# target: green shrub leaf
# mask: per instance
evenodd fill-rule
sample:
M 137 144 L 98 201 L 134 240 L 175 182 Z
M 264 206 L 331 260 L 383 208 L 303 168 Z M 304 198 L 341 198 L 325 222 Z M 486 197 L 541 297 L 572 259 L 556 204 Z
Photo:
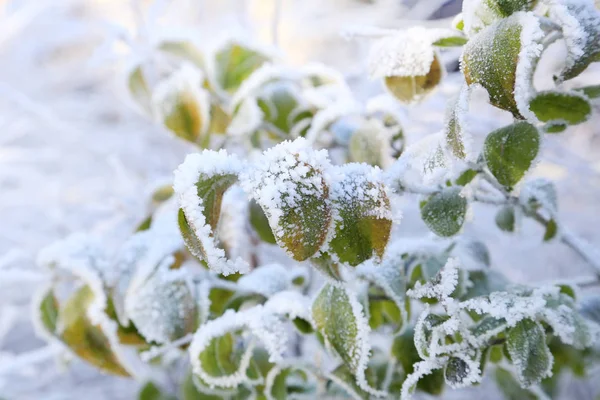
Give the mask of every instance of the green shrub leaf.
M 499 183 L 510 189 L 519 182 L 530 168 L 538 154 L 540 146 L 540 135 L 537 129 L 532 125 L 526 122 L 518 122 L 513 124 L 499 129 L 489 134 L 485 141 L 484 148 L 484 156 L 489 169 Z
M 178 399 L 175 396 L 169 395 L 165 393 L 158 387 L 152 382 L 148 382 L 142 387 L 138 396 L 138 400 L 174 400 Z
M 515 213 L 515 208 L 509 205 L 505 205 L 500 208 L 496 214 L 495 219 L 496 224 L 502 231 L 509 232 L 515 232 L 515 220 L 516 222 Z
M 228 41 L 217 51 L 214 57 L 216 80 L 217 85 L 223 90 L 231 94 L 237 90 L 243 81 L 262 65 L 269 60 L 269 57 L 265 54 L 256 50 L 234 41 Z
M 538 93 L 530 102 L 530 108 L 539 120 L 543 122 L 555 121 L 559 122 L 564 121 L 570 124 L 577 124 L 586 121 L 591 114 L 592 109 L 590 103 L 582 96 L 578 94 L 550 91 Z
M 385 86 L 388 90 L 395 98 L 404 103 L 411 103 L 419 101 L 423 99 L 435 89 L 441 81 L 444 73 L 442 64 L 437 54 L 436 54 L 427 73 L 423 75 L 411 76 L 389 76 L 384 78 L 384 82 Z
M 553 361 L 553 357 L 546 343 L 546 336 L 541 324 L 529 319 L 524 319 L 508 330 L 507 337 L 507 349 L 516 368 L 519 381 L 524 388 L 539 383 L 544 378 L 550 376 Z
M 45 288 L 41 293 L 41 295 L 37 301 L 36 308 L 35 307 L 34 317 L 39 325 L 44 331 L 52 336 L 56 336 L 57 330 L 57 323 L 59 311 L 59 304 L 52 288 Z
M 378 170 L 363 164 L 347 164 L 339 168 L 339 177 L 332 186 L 331 191 L 332 202 L 337 214 L 336 221 L 335 235 L 328 246 L 341 262 L 354 266 L 374 257 L 381 259 L 389 239 L 392 223 L 390 203 L 388 198 Z
M 600 97 L 600 85 L 591 85 L 593 86 L 589 86 L 575 89 L 574 90 L 581 93 L 590 99 L 595 99 Z
M 430 229 L 439 236 L 445 237 L 452 236 L 459 232 L 465 220 L 467 208 L 467 200 L 460 195 L 460 188 L 454 187 L 446 188 L 429 198 L 421 210 L 421 216 L 423 220 Z

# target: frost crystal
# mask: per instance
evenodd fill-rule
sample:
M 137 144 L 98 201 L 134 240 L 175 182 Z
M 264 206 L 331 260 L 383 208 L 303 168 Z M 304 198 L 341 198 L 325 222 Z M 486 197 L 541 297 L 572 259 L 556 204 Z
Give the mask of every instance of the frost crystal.
M 206 259 L 210 268 L 219 273 L 228 274 L 248 271 L 250 265 L 240 257 L 233 260 L 227 258 L 224 250 L 216 245 L 213 229 L 206 217 L 206 212 L 204 200 L 200 198 L 198 184 L 202 184 L 206 181 L 208 185 L 216 186 L 218 183 L 211 181 L 222 176 L 237 176 L 243 168 L 243 163 L 234 155 L 228 155 L 223 149 L 218 152 L 205 149 L 202 153 L 188 155 L 184 161 L 175 172 L 174 183 L 174 188 L 181 208 L 193 233 L 201 243 L 201 250 L 190 249 L 197 257 Z
M 426 298 L 438 298 L 443 302 L 447 302 L 454 291 L 455 291 L 458 284 L 459 262 L 457 258 L 449 258 L 434 280 L 423 285 L 419 282 L 416 282 L 415 286 L 407 292 L 407 295 L 415 299 Z

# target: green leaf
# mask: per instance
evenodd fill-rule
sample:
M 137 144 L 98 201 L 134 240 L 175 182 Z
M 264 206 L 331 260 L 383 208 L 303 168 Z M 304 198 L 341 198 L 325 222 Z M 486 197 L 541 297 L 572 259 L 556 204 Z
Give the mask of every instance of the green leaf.
M 465 118 L 469 107 L 470 91 L 468 87 L 463 86 L 458 94 L 450 104 L 446 112 L 446 121 L 444 129 L 447 144 L 454 156 L 464 160 L 467 156 L 467 145 L 466 141 L 470 139 Z
M 550 18 L 556 21 L 562 27 L 563 35 L 567 50 L 567 56 L 564 68 L 556 78 L 560 82 L 576 77 L 587 68 L 590 63 L 597 61 L 600 55 L 600 11 L 595 7 L 593 2 L 566 1 L 566 2 L 551 3 L 549 9 L 549 14 Z
M 205 262 L 213 271 L 227 275 L 241 271 L 246 271 L 249 267 L 246 261 L 239 257 L 234 260 L 228 259 L 224 250 L 217 246 L 218 240 L 215 236 L 221 213 L 222 202 L 224 193 L 237 181 L 237 177 L 243 165 L 235 156 L 227 155 L 224 151 L 218 152 L 206 150 L 201 153 L 189 155 L 184 162 L 175 172 L 174 188 L 178 196 L 181 208 L 178 219 L 180 229 L 186 245 L 192 254 L 200 260 Z
M 488 295 L 493 292 L 505 290 L 509 283 L 507 279 L 503 275 L 496 271 L 488 269 L 480 270 L 469 271 L 469 280 L 471 284 L 468 288 L 466 294 L 460 299 L 465 300 L 476 297 Z
M 309 376 L 312 376 L 309 371 L 294 367 L 280 368 L 277 367 L 272 369 L 266 379 L 265 391 L 269 394 L 269 399 L 284 400 L 291 398 L 315 395 L 316 387 L 309 380 Z
M 193 373 L 188 373 L 182 384 L 180 388 L 180 394 L 181 400 L 223 400 L 229 398 L 229 396 L 222 396 L 214 394 L 214 395 L 203 393 L 194 382 L 194 379 L 199 379 L 191 374 Z M 207 392 L 211 390 L 207 388 Z M 214 388 L 212 391 L 215 392 Z
M 485 316 L 473 326 L 469 328 L 471 334 L 478 338 L 487 338 L 487 340 L 491 339 L 496 336 L 503 331 L 508 327 L 505 319 L 501 318 L 496 318 L 489 316 Z
M 550 91 L 539 93 L 530 100 L 530 109 L 541 122 L 555 121 L 560 122 L 564 121 L 571 125 L 581 123 L 585 121 L 590 117 L 592 110 L 590 103 L 581 94 Z
M 322 254 L 321 256 L 312 258 L 310 259 L 312 266 L 328 278 L 330 278 L 336 281 L 343 281 L 340 269 L 340 265 L 336 262 L 327 254 Z
M 314 332 L 314 331 L 311 324 L 306 320 L 301 318 L 294 318 L 292 322 L 299 332 L 303 334 L 310 334 Z
M 543 239 L 545 241 L 549 241 L 553 239 L 556 235 L 558 231 L 558 226 L 555 220 L 554 219 L 550 219 L 547 223 L 545 233 Z
M 471 374 L 471 368 L 467 362 L 460 358 L 456 357 L 450 357 L 444 368 L 444 376 L 447 383 L 452 387 L 459 387 L 468 383 L 464 380 Z
M 386 132 L 386 129 L 382 122 L 376 119 L 369 119 L 362 122 L 353 133 L 350 139 L 348 147 L 349 155 L 349 160 L 352 162 L 365 163 L 383 168 L 387 166 L 390 156 L 391 148 L 390 150 L 389 138 Z
M 165 393 L 158 387 L 152 382 L 147 382 L 142 388 L 138 396 L 138 400 L 177 400 L 176 396 L 169 395 Z
M 197 68 L 205 69 L 205 65 L 204 58 L 200 50 L 192 43 L 188 41 L 165 41 L 160 44 L 159 49 L 161 51 L 176 57 L 182 60 L 186 60 L 192 62 Z
M 401 102 L 406 103 L 412 103 L 420 100 L 433 91 L 441 81 L 443 74 L 443 66 L 437 55 L 435 55 L 429 71 L 426 75 L 414 76 L 389 76 L 384 78 L 384 82 L 385 86 L 393 96 Z
M 213 338 L 209 344 L 199 355 L 200 364 L 203 371 L 211 377 L 225 377 L 233 374 L 239 369 L 244 352 L 239 350 L 239 346 L 236 346 L 236 341 L 242 340 L 231 333 L 225 333 L 224 335 Z
M 255 231 L 258 235 L 261 240 L 267 243 L 276 244 L 276 240 L 274 235 L 269 224 L 269 221 L 261 207 L 256 203 L 253 199 L 250 203 L 250 211 L 249 215 L 251 224 Z
M 302 137 L 292 142 L 286 141 L 266 151 L 263 155 L 263 159 L 249 175 L 244 175 L 242 184 L 263 209 L 279 246 L 297 261 L 303 261 L 315 255 L 326 241 L 332 219 L 331 203 L 329 197 L 329 186 L 325 179 L 324 169 L 329 166 L 329 162 L 319 153 L 314 151 Z
M 121 364 L 118 358 L 112 348 L 113 344 L 109 340 L 100 327 L 93 325 L 88 316 L 88 309 L 94 300 L 94 294 L 89 286 L 83 286 L 72 295 L 61 308 L 59 313 L 58 326 L 62 327 L 59 333 L 62 340 L 74 353 L 87 362 L 108 373 L 126 377 L 130 376 Z
M 436 234 L 443 237 L 447 237 L 452 236 L 459 232 L 465 220 L 467 208 L 467 200 L 460 195 L 460 188 L 455 187 L 446 188 L 429 198 L 421 210 L 421 217 L 428 227 Z
M 543 33 L 539 27 L 534 29 L 535 34 L 532 33 L 526 36 L 527 42 L 521 43 L 523 24 L 528 24 L 534 27 L 538 25 L 537 18 L 532 14 L 522 15 L 520 14 L 501 19 L 481 31 L 466 44 L 462 57 L 462 69 L 468 85 L 480 84 L 487 90 L 492 105 L 511 112 L 515 118 L 523 119 L 517 99 L 522 90 L 528 92 L 532 85 L 533 69 L 541 53 L 528 49 L 534 49 L 543 37 Z M 517 65 L 527 63 L 531 66 L 520 71 L 522 81 L 517 82 Z M 526 94 L 520 96 L 525 98 Z
M 509 232 L 515 232 L 515 220 L 516 222 L 515 213 L 515 208 L 510 205 L 505 205 L 500 208 L 497 213 L 495 219 L 496 224 L 502 231 Z
M 128 83 L 128 87 L 129 91 L 133 98 L 140 106 L 143 110 L 149 114 L 151 114 L 152 110 L 151 99 L 152 95 L 145 78 L 143 72 L 142 66 L 140 65 L 133 69 L 130 73 Z
M 468 41 L 467 37 L 461 36 L 448 36 L 450 37 L 445 37 L 438 40 L 433 43 L 434 46 L 443 47 L 456 47 L 465 45 Z
M 36 314 L 44 329 L 53 336 L 55 336 L 57 331 L 57 322 L 59 314 L 59 304 L 53 290 L 50 287 L 41 297 L 36 309 Z
M 295 122 L 294 117 L 302 110 L 302 106 L 298 91 L 292 83 L 275 82 L 266 86 L 262 91 L 258 99 L 258 103 L 264 114 L 264 118 L 281 132 L 290 135 Z M 283 139 L 277 132 L 270 132 L 273 137 L 279 141 Z
M 465 186 L 468 184 L 478 175 L 479 171 L 477 171 L 472 169 L 468 169 L 462 173 L 456 180 L 455 182 L 456 184 L 461 186 Z
M 233 41 L 229 41 L 215 53 L 215 66 L 216 82 L 221 89 L 231 94 L 237 90 L 243 81 L 270 58 L 260 52 Z
M 538 396 L 533 393 L 529 390 L 521 388 L 521 387 L 510 372 L 506 370 L 501 368 L 497 368 L 494 376 L 496 381 L 497 386 L 504 395 L 507 400 L 538 400 Z
M 566 130 L 568 126 L 567 124 L 562 122 L 556 121 L 550 121 L 543 126 L 543 131 L 550 134 L 560 133 Z
M 590 86 L 584 87 L 574 89 L 575 91 L 580 92 L 584 95 L 590 99 L 595 99 L 600 97 L 600 85 L 594 85 Z
M 526 388 L 532 385 L 540 383 L 542 379 L 550 375 L 553 361 L 553 357 L 546 343 L 546 336 L 541 324 L 529 319 L 524 319 L 508 330 L 507 335 L 507 350 L 517 370 L 518 379 L 522 386 Z
M 341 262 L 354 266 L 374 257 L 381 259 L 389 240 L 392 224 L 390 203 L 383 184 L 376 175 L 377 171 L 363 164 L 347 164 L 339 169 L 342 176 L 332 187 L 332 200 L 334 208 L 337 212 L 335 234 L 329 245 L 330 250 L 335 253 Z
M 484 156 L 489 169 L 499 183 L 510 189 L 520 181 L 532 165 L 539 152 L 540 142 L 540 136 L 536 127 L 526 122 L 518 122 L 494 131 L 487 136 L 484 146 Z

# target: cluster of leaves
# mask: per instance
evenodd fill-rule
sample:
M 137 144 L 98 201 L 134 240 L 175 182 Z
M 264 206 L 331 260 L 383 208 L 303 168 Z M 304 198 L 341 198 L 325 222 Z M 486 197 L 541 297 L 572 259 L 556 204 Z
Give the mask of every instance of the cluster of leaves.
M 173 358 L 188 361 L 178 395 L 182 399 L 303 398 L 409 398 L 416 389 L 438 396 L 446 385 L 455 388 L 478 384 L 489 368 L 507 398 L 541 398 L 554 393 L 560 373 L 569 370 L 580 377 L 597 356 L 593 346 L 600 332 L 596 302 L 578 311 L 577 289 L 566 284 L 537 288 L 514 286 L 492 269 L 486 245 L 459 237 L 474 201 L 500 206 L 495 221 L 502 231 L 516 231 L 523 215 L 544 225 L 544 241 L 561 236 L 556 191 L 550 181 L 525 179 L 538 157 L 545 133 L 556 133 L 587 119 L 600 92 L 597 86 L 562 91 L 561 83 L 576 76 L 600 57 L 600 13 L 586 0 L 466 0 L 453 30 L 414 28 L 389 34 L 374 43 L 368 68 L 372 77 L 381 78 L 390 95 L 402 104 L 420 101 L 435 89 L 445 75 L 440 49 L 464 45 L 460 66 L 466 82 L 448 109 L 444 130 L 404 149 L 403 134 L 395 104 L 373 98 L 363 110 L 337 72 L 315 65 L 294 69 L 277 65 L 271 53 L 232 39 L 204 53 L 188 42 L 163 42 L 155 49 L 162 66 L 142 62 L 129 73 L 129 90 L 139 106 L 177 136 L 197 145 L 203 151 L 188 156 L 175 173 L 173 189 L 161 188 L 154 194 L 152 213 L 115 255 L 80 235 L 47 248 L 40 256 L 40 263 L 51 270 L 54 278 L 35 303 L 35 317 L 41 335 L 108 373 L 146 379 L 145 370 L 174 366 Z M 469 133 L 468 112 L 471 92 L 484 88 L 493 106 L 511 113 L 516 121 L 487 135 L 481 149 L 476 148 Z M 444 240 L 427 242 L 393 239 L 393 228 L 400 220 L 393 199 L 406 193 L 421 194 L 420 213 L 425 226 Z M 537 92 L 532 84 L 535 68 L 545 49 L 557 39 L 565 42 L 568 57 L 552 91 Z M 140 392 L 141 399 L 173 399 L 155 379 Z

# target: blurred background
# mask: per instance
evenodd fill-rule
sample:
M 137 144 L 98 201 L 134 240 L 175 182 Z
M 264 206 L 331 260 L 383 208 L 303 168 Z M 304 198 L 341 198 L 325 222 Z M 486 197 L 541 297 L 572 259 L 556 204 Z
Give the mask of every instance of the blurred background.
M 454 0 L 137 0 L 0 0 L 0 398 L 8 400 L 43 399 L 135 399 L 139 384 L 129 380 L 104 376 L 85 363 L 49 353 L 35 336 L 30 322 L 29 301 L 42 279 L 34 261 L 38 250 L 46 245 L 73 232 L 84 231 L 103 237 L 109 247 L 118 245 L 144 217 L 150 190 L 159 182 L 170 182 L 174 168 L 194 149 L 139 113 L 126 96 L 125 73 L 133 61 L 147 53 L 151 44 L 162 38 L 188 38 L 202 48 L 227 35 L 237 35 L 265 46 L 276 46 L 283 64 L 299 65 L 316 60 L 341 70 L 361 101 L 382 92 L 381 83 L 367 79 L 366 59 L 371 39 L 363 37 L 348 38 L 354 31 L 369 27 L 402 28 L 419 24 L 448 27 L 454 15 L 460 12 L 461 2 Z M 597 110 L 594 118 L 559 135 L 548 135 L 543 156 L 532 175 L 551 179 L 557 183 L 561 221 L 598 251 L 600 247 L 600 123 Z M 481 239 L 490 246 L 494 266 L 516 282 L 529 283 L 594 275 L 588 266 L 569 249 L 557 242 L 542 243 L 542 227 L 526 221 L 521 232 L 512 236 L 500 232 L 493 222 L 494 210 L 478 204 L 464 233 Z M 459 49 L 443 53 L 449 75 L 437 93 L 418 105 L 403 109 L 405 130 L 408 144 L 442 128 L 446 100 L 457 91 L 463 75 L 457 73 Z M 471 119 L 476 134 L 483 135 L 511 120 L 505 113 L 492 108 L 483 98 L 473 101 Z M 402 199 L 405 208 L 401 229 L 409 237 L 428 233 L 417 212 L 415 198 Z M 598 374 L 594 372 L 589 382 L 565 381 L 564 398 L 593 399 L 597 391 L 591 383 Z M 460 391 L 446 391 L 444 398 L 492 398 L 493 387 L 485 381 L 481 387 Z M 554 71 L 565 53 L 561 46 L 553 46 L 544 57 L 538 71 Z M 600 83 L 600 69 L 597 65 L 566 85 Z M 539 88 L 552 84 L 540 77 L 536 82 Z M 584 296 L 599 292 L 593 287 L 585 289 Z

